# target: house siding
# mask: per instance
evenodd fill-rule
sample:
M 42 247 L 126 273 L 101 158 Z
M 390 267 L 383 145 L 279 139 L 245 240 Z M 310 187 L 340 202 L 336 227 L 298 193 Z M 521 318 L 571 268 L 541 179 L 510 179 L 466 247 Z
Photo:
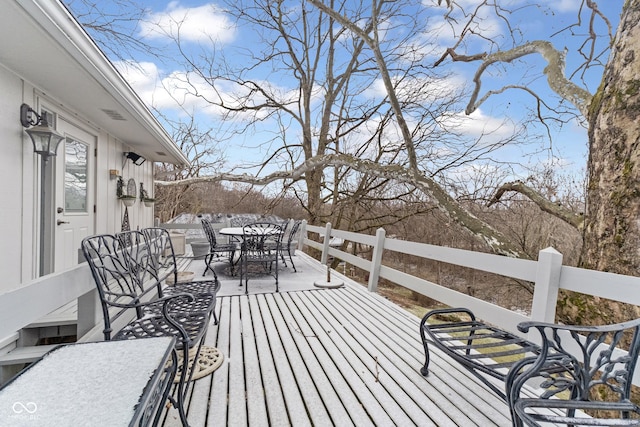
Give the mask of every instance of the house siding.
M 149 161 L 138 167 L 123 157 L 123 151 L 136 151 L 112 136 L 107 131 L 93 128 L 83 119 L 80 112 L 56 107 L 60 103 L 43 95 L 34 87 L 0 64 L 0 89 L 4 95 L 0 99 L 0 110 L 8 119 L 0 122 L 0 137 L 3 147 L 3 153 L 0 157 L 0 193 L 3 201 L 0 205 L 0 232 L 3 240 L 0 247 L 0 294 L 16 288 L 38 277 L 38 238 L 39 172 L 40 158 L 34 154 L 30 139 L 19 122 L 19 108 L 22 103 L 27 103 L 36 109 L 42 104 L 67 122 L 96 136 L 96 164 L 93 171 L 95 183 L 95 204 L 94 233 L 113 233 L 121 230 L 125 206 L 116 198 L 117 180 L 111 178 L 109 171 L 115 168 L 127 180 L 132 177 L 139 187 L 141 181 L 149 193 L 153 195 L 153 162 Z M 145 206 L 138 200 L 136 204 L 128 209 L 130 229 L 142 228 L 153 225 L 154 218 L 153 209 Z

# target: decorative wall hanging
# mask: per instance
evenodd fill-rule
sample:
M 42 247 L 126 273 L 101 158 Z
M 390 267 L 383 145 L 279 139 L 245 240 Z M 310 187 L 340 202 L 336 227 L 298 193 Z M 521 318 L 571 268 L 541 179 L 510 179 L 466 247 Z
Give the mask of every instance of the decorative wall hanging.
M 152 207 L 155 201 L 155 198 L 149 196 L 147 192 L 144 188 L 144 186 L 142 182 L 140 184 L 140 200 L 148 207 Z
M 125 190 L 125 186 L 123 178 L 119 175 L 117 183 L 117 190 L 116 192 L 117 198 L 121 200 L 126 207 L 131 206 L 136 203 L 137 197 L 137 190 L 135 182 L 133 179 L 129 179 L 126 188 L 126 193 Z

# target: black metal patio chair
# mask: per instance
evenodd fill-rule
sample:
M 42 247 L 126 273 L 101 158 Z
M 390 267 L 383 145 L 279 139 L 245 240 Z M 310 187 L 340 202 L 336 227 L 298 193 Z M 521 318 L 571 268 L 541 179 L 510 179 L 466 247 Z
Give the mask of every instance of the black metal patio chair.
M 302 221 L 297 219 L 293 224 L 288 234 L 285 233 L 286 237 L 286 242 L 284 242 L 284 236 L 280 249 L 280 253 L 282 261 L 286 268 L 287 264 L 285 258 L 285 251 L 288 256 L 293 267 L 295 272 L 298 272 L 293 261 L 292 257 L 295 253 L 296 247 L 298 246 L 297 235 L 299 229 Z
M 207 237 L 209 244 L 209 251 L 205 258 L 205 269 L 203 273 L 204 277 L 209 269 L 217 280 L 217 275 L 211 264 L 216 260 L 223 256 L 228 260 L 231 268 L 231 273 L 234 274 L 234 256 L 238 248 L 235 243 L 218 243 L 215 231 L 210 221 L 203 217 L 201 221 L 203 229 Z
M 118 236 L 107 234 L 92 236 L 82 239 L 81 248 L 89 266 L 100 297 L 104 326 L 103 332 L 105 340 L 123 340 L 165 336 L 176 337 L 176 346 L 173 360 L 180 374 L 178 385 L 176 389 L 177 399 L 171 396 L 171 401 L 179 411 L 183 425 L 187 425 L 186 415 L 184 411 L 184 397 L 187 392 L 193 371 L 189 366 L 189 353 L 191 349 L 197 355 L 200 349 L 209 323 L 215 296 L 208 294 L 195 295 L 184 293 L 161 296 L 161 285 L 154 279 L 147 281 L 149 268 L 146 264 L 150 260 L 148 243 L 141 231 Z M 182 352 L 182 361 L 178 362 L 177 352 Z
M 220 288 L 220 283 L 216 277 L 212 280 L 183 281 L 179 280 L 177 261 L 169 230 L 158 227 L 150 227 L 142 230 L 149 248 L 149 262 L 147 263 L 148 271 L 152 278 L 158 282 L 159 295 L 172 295 L 178 293 L 203 294 L 210 294 L 214 296 L 212 307 L 214 320 L 214 324 L 218 324 L 218 319 L 215 310 L 216 301 L 215 297 Z M 162 283 L 166 284 L 166 279 L 170 277 L 174 278 L 171 285 L 163 286 L 159 285 Z M 137 233 L 139 232 L 124 232 L 120 235 L 126 234 Z
M 280 248 L 282 237 L 282 228 L 280 225 L 271 223 L 256 223 L 243 226 L 243 239 L 241 244 L 240 271 L 240 283 L 242 286 L 244 278 L 245 294 L 248 293 L 248 277 L 250 273 L 249 265 L 258 265 L 262 270 L 262 274 L 271 274 L 275 277 L 276 292 L 279 292 L 278 281 L 278 260 L 280 256 Z

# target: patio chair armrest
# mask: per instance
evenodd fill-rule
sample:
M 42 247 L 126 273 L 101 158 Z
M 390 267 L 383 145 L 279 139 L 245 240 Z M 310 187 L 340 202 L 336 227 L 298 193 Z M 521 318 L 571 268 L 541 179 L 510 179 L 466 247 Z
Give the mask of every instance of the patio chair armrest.
M 640 318 L 631 321 L 619 323 L 600 326 L 570 325 L 557 324 L 544 322 L 532 321 L 521 322 L 517 326 L 520 331 L 526 333 L 532 328 L 536 328 L 540 332 L 542 336 L 545 329 L 558 331 L 562 330 L 570 332 L 581 333 L 590 333 L 594 332 L 599 333 L 608 333 L 631 329 L 640 327 Z

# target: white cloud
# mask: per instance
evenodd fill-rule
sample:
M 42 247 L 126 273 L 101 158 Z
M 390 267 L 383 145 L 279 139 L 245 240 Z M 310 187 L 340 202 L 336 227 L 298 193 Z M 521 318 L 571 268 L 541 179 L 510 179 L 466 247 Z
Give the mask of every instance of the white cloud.
M 396 87 L 396 93 L 400 99 L 411 99 L 415 102 L 430 103 L 440 100 L 450 99 L 456 96 L 467 83 L 462 76 L 449 75 L 448 77 L 436 79 L 432 78 L 407 78 L 398 85 L 393 81 L 393 83 Z M 377 79 L 363 93 L 364 96 L 372 98 L 384 98 L 387 94 L 383 79 Z M 393 76 L 391 80 L 395 80 Z
M 179 36 L 181 41 L 191 42 L 212 41 L 227 43 L 234 39 L 236 34 L 236 28 L 229 18 L 215 4 L 207 4 L 197 7 L 189 8 L 180 6 L 180 2 L 172 1 L 163 12 L 150 13 L 140 24 L 140 37 L 152 39 L 175 38 Z
M 493 13 L 490 7 L 483 6 L 475 10 L 483 2 L 480 0 L 458 0 L 453 10 L 450 12 L 446 6 L 446 2 L 442 2 L 440 8 L 444 14 L 448 12 L 451 19 L 446 20 L 436 17 L 431 20 L 426 30 L 428 34 L 436 34 L 438 39 L 445 42 L 457 39 L 464 31 L 472 30 L 474 34 L 481 34 L 483 38 L 494 39 L 504 34 L 504 30 L 503 25 Z M 475 13 L 474 22 L 469 24 L 469 15 L 473 12 Z M 438 4 L 431 0 L 426 3 L 431 6 Z
M 546 3 L 551 9 L 554 9 L 560 12 L 574 12 L 578 11 L 581 5 L 582 0 L 547 0 Z
M 190 95 L 186 83 L 188 77 L 186 73 L 180 72 L 174 72 L 165 77 L 162 76 L 162 71 L 158 68 L 156 64 L 149 62 L 143 62 L 136 64 L 127 64 L 120 62 L 116 62 L 115 65 L 124 77 L 134 89 L 146 104 L 162 110 L 163 109 L 176 110 L 185 109 L 189 110 L 199 107 L 205 107 L 204 103 L 200 102 L 194 97 Z
M 449 129 L 454 132 L 469 136 L 475 139 L 484 138 L 489 138 L 492 142 L 503 138 L 507 138 L 514 134 L 515 130 L 514 124 L 503 118 L 492 117 L 484 114 L 479 108 L 471 114 L 467 115 L 461 112 L 453 115 L 441 118 L 440 122 L 442 126 Z
M 164 74 L 154 63 L 146 62 L 135 64 L 126 64 L 119 61 L 114 64 L 146 104 L 162 110 L 169 110 L 192 113 L 197 112 L 218 119 L 228 114 L 228 110 L 219 106 L 220 102 L 230 108 L 240 108 L 243 101 L 248 105 L 258 105 L 266 100 L 259 94 L 251 93 L 249 88 L 239 86 L 232 82 L 217 81 L 214 86 L 196 73 L 183 71 L 175 71 Z M 296 101 L 299 92 L 280 87 L 268 82 L 257 82 L 283 103 Z M 234 117 L 239 120 L 261 118 L 267 115 L 266 111 L 248 111 L 235 113 Z

